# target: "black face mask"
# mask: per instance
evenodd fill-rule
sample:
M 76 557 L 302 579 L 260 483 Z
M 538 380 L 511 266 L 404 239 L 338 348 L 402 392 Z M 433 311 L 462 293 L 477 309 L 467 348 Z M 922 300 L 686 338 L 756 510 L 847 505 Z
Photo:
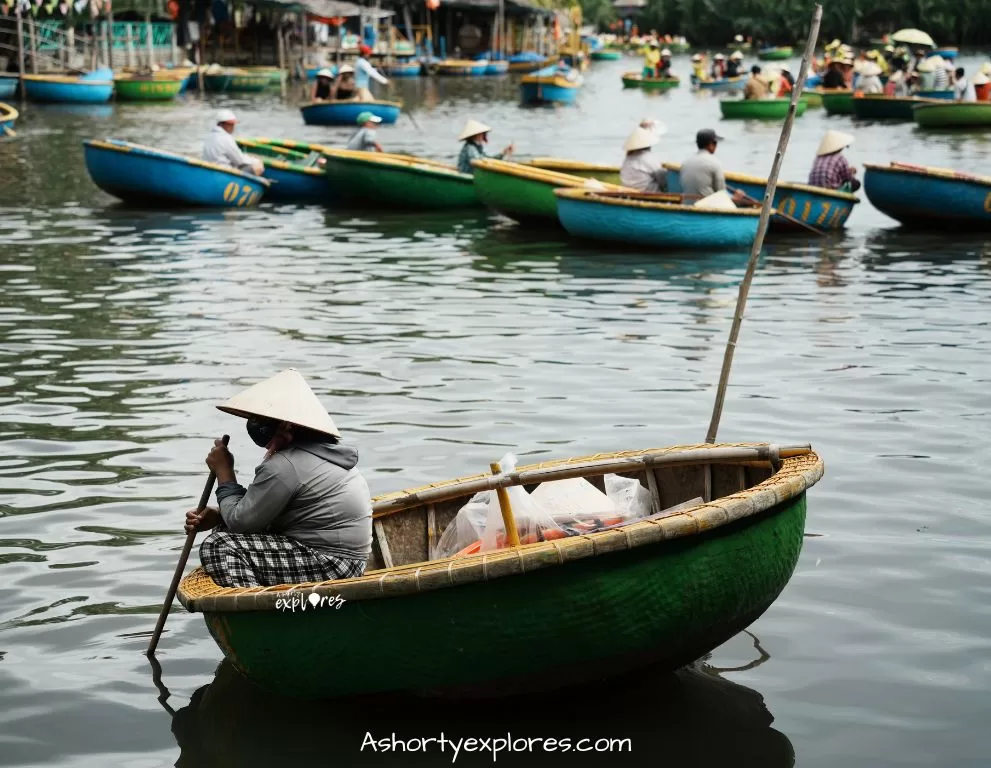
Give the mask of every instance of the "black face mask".
M 252 441 L 259 447 L 266 447 L 277 433 L 279 426 L 278 422 L 268 419 L 258 418 L 252 417 L 247 420 L 246 425 L 247 432 Z

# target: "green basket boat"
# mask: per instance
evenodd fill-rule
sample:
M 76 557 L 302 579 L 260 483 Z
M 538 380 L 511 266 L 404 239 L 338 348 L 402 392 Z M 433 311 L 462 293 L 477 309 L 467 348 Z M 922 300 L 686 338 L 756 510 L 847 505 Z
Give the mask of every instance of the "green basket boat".
M 720 101 L 720 109 L 724 119 L 759 119 L 763 120 L 778 119 L 784 119 L 787 115 L 791 99 L 787 98 L 777 99 L 755 99 L 745 100 L 725 99 Z M 804 96 L 799 99 L 796 110 L 796 116 L 800 117 L 804 114 L 809 104 Z
M 590 54 L 590 59 L 598 61 L 609 61 L 618 60 L 622 57 L 623 53 L 622 51 L 611 49 L 602 49 L 597 51 L 592 51 Z
M 620 185 L 620 168 L 616 166 L 583 162 L 574 160 L 546 157 L 539 157 L 518 162 L 523 165 L 544 170 L 575 176 L 587 179 L 593 179 L 607 184 Z
M 822 95 L 816 90 L 803 90 L 801 99 L 806 102 L 809 108 L 820 108 L 823 106 Z
M 270 85 L 270 77 L 268 73 L 253 74 L 239 70 L 203 75 L 204 87 L 209 92 L 259 92 L 265 90 Z
M 473 161 L 475 191 L 481 202 L 497 212 L 522 223 L 560 227 L 554 190 L 565 187 L 585 187 L 588 178 L 522 164 L 493 159 Z M 607 190 L 620 191 L 622 187 L 606 184 L 603 188 Z
M 763 48 L 758 51 L 758 58 L 762 60 L 771 61 L 785 60 L 790 59 L 795 55 L 792 46 L 781 46 L 779 47 Z
M 449 210 L 481 207 L 482 203 L 477 198 L 472 176 L 460 173 L 454 166 L 420 158 L 383 153 L 328 149 L 325 155 L 327 179 L 333 188 L 341 193 L 347 202 L 412 210 Z
M 853 97 L 852 102 L 854 117 L 865 120 L 884 120 L 913 121 L 913 106 L 939 100 L 930 100 L 913 97 L 891 97 L 879 94 L 858 94 Z
M 114 87 L 116 98 L 123 101 L 167 101 L 174 100 L 180 92 L 184 84 L 184 80 L 180 79 L 148 78 L 127 77 L 123 78 L 115 78 Z
M 815 90 L 820 96 L 822 101 L 822 105 L 828 115 L 853 115 L 853 91 L 850 89 L 827 89 L 819 88 Z
M 929 128 L 968 128 L 991 127 L 991 102 L 943 102 L 937 101 L 933 103 L 916 104 L 912 106 L 913 118 L 919 126 Z
M 627 72 L 622 75 L 622 80 L 624 88 L 639 88 L 643 90 L 654 91 L 665 91 L 678 87 L 681 79 L 676 76 L 664 78 L 656 78 L 644 77 L 641 73 L 635 72 Z
M 248 74 L 254 76 L 266 76 L 268 85 L 280 85 L 285 75 L 284 71 L 276 66 L 246 66 L 241 68 Z
M 619 675 L 654 664 L 674 670 L 708 653 L 755 621 L 776 599 L 793 573 L 803 543 L 807 491 L 823 476 L 823 461 L 807 447 L 781 448 L 760 444 L 687 446 L 604 454 L 533 465 L 502 475 L 483 474 L 375 498 L 376 546 L 363 577 L 312 584 L 257 588 L 222 588 L 199 568 L 182 580 L 178 598 L 188 610 L 203 613 L 208 629 L 228 660 L 250 680 L 275 693 L 310 698 L 394 691 L 430 692 L 469 696 L 541 691 Z M 565 478 L 584 477 L 601 489 L 607 472 L 638 479 L 651 495 L 654 516 L 593 533 L 453 558 L 430 558 L 437 536 L 476 492 L 517 485 L 533 486 Z

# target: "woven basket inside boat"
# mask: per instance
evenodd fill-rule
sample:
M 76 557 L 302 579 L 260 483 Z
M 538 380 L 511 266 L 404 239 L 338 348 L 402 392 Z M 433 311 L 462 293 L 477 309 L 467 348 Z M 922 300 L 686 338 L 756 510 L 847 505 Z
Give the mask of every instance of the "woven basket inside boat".
M 797 497 L 821 478 L 824 470 L 822 459 L 812 452 L 783 460 L 779 470 L 768 479 L 750 488 L 701 504 L 669 517 L 635 522 L 609 530 L 459 558 L 449 558 L 373 571 L 359 578 L 306 584 L 288 584 L 271 587 L 227 588 L 219 586 L 200 567 L 188 575 L 180 584 L 179 599 L 191 611 L 245 611 L 276 610 L 276 602 L 287 591 L 304 589 L 322 596 L 340 596 L 349 601 L 407 595 L 515 575 L 601 555 L 694 535 L 758 514 Z M 668 449 L 611 453 L 521 467 L 518 472 L 602 460 L 717 447 L 755 447 L 755 443 L 717 446 L 681 446 Z M 437 488 L 483 477 L 479 475 L 416 489 Z M 377 502 L 412 492 L 376 497 Z

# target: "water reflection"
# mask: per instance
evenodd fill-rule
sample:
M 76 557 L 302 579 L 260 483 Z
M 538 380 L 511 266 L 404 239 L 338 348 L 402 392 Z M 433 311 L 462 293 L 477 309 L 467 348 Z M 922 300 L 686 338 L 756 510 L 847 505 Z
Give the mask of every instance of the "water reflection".
M 631 739 L 631 752 L 601 754 L 501 752 L 498 763 L 541 766 L 582 764 L 718 767 L 734 764 L 777 768 L 795 765 L 795 752 L 787 737 L 772 727 L 774 720 L 759 692 L 721 678 L 715 670 L 701 663 L 673 674 L 646 671 L 632 678 L 597 686 L 593 696 L 584 690 L 546 696 L 465 702 L 393 696 L 317 702 L 301 702 L 264 693 L 243 678 L 227 661 L 220 665 L 213 681 L 195 692 L 188 705 L 173 713 L 172 730 L 182 752 L 175 765 L 181 768 L 236 766 L 240 768 L 288 763 L 295 766 L 358 765 L 452 765 L 452 751 L 417 753 L 359 751 L 365 737 L 411 739 L 445 736 L 450 739 L 514 737 Z M 460 754 L 458 764 L 493 764 L 491 753 Z M 159 697 L 168 712 L 167 690 Z

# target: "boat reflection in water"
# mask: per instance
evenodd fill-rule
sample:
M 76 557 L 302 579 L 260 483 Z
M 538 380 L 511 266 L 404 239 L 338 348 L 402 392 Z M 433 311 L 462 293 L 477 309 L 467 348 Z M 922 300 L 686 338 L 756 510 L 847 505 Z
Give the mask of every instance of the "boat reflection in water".
M 716 767 L 736 765 L 776 768 L 795 765 L 795 754 L 788 737 L 771 727 L 773 720 L 760 693 L 722 678 L 713 668 L 701 663 L 672 674 L 643 671 L 626 680 L 539 697 L 461 701 L 391 696 L 303 702 L 271 695 L 256 688 L 226 661 L 221 664 L 212 683 L 195 691 L 188 705 L 173 713 L 172 730 L 182 752 L 175 765 L 181 768 L 235 766 L 242 768 L 283 764 L 295 766 L 452 765 L 453 747 L 442 753 L 435 743 L 417 752 L 375 751 L 361 743 L 370 739 L 417 740 L 445 735 L 448 740 L 513 738 L 578 739 L 629 739 L 628 747 L 608 753 L 546 752 L 536 746 L 532 752 L 500 752 L 495 763 L 491 752 L 460 752 L 456 764 L 563 765 L 573 764 Z

